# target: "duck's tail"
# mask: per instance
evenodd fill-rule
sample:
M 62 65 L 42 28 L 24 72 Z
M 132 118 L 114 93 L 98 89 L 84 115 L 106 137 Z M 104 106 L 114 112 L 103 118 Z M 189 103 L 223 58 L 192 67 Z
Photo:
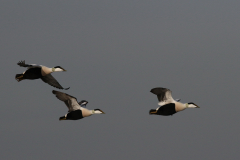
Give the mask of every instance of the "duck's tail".
M 63 116 L 58 119 L 60 120 L 66 120 L 66 118 L 67 117 Z
M 24 79 L 23 76 L 23 74 L 16 74 L 15 78 L 18 82 Z

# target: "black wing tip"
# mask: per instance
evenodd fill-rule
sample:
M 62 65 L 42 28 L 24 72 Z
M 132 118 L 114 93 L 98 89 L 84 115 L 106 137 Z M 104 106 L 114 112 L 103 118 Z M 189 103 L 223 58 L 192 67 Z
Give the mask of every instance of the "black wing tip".
M 71 87 L 65 88 L 61 87 L 61 88 L 51 85 L 54 87 L 62 90 L 67 90 Z
M 22 60 L 17 63 L 19 65 L 25 64 L 25 60 Z
M 65 88 L 61 87 L 61 88 L 57 86 L 50 84 L 46 82 L 44 82 L 55 88 L 59 89 L 63 90 L 62 89 L 67 90 L 71 87 Z
M 21 60 L 23 61 L 19 61 L 17 64 L 22 67 L 29 67 L 33 65 L 31 65 L 25 64 L 25 60 Z
M 50 78 L 52 78 L 55 82 L 56 83 L 58 84 L 54 84 L 50 83 L 49 79 L 45 80 L 47 79 L 43 77 L 41 77 L 42 81 L 55 88 L 59 89 L 63 89 L 67 90 L 71 87 L 65 88 L 63 88 L 51 74 L 49 74 L 46 76 L 44 77 L 50 76 Z
M 52 90 L 52 93 L 55 94 L 58 92 L 56 90 Z
M 71 88 L 70 87 L 66 88 L 60 88 L 53 85 L 50 85 L 56 88 L 61 89 L 67 90 Z M 56 92 L 58 91 L 53 90 L 53 92 L 57 93 Z
M 160 94 L 169 90 L 170 89 L 159 87 L 155 87 L 157 88 L 153 88 L 149 91 L 152 93 L 156 95 Z

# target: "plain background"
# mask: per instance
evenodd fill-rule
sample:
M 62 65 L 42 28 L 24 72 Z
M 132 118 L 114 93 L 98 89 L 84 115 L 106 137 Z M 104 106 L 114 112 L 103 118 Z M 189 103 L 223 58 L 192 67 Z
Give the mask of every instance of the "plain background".
M 1 81 L 0 144 L 1 159 L 8 160 L 13 159 L 30 160 L 55 159 L 59 160 L 74 159 L 88 159 L 111 160 L 136 159 L 140 160 L 151 159 L 191 160 L 234 159 L 239 159 L 239 119 L 239 84 L 240 18 L 239 1 L 233 0 L 204 0 L 200 1 L 194 0 L 129 0 L 125 1 L 105 0 L 99 1 L 95 0 L 81 1 L 73 0 L 65 1 L 61 0 L 21 1 L 1 0 L 0 5 L 0 69 Z M 106 115 L 96 115 L 76 121 L 58 121 L 59 117 L 67 114 L 67 107 L 52 94 L 53 89 L 58 90 L 39 80 L 25 80 L 18 83 L 15 79 L 15 75 L 26 70 L 16 64 L 21 60 L 25 60 L 27 64 L 41 64 L 49 67 L 60 66 L 68 71 L 52 74 L 62 86 L 71 88 L 64 92 L 81 99 L 89 100 L 88 109 L 100 108 Z M 149 92 L 153 87 L 164 87 L 172 90 L 173 98 L 181 98 L 183 102 L 195 102 L 201 109 L 188 109 L 171 116 L 149 116 L 149 110 L 158 107 L 158 101 L 156 96 Z

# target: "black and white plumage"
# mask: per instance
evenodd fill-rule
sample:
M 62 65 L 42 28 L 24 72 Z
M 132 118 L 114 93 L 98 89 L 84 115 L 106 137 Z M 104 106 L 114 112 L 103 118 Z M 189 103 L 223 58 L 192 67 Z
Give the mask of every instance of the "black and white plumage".
M 51 74 L 52 72 L 65 71 L 67 71 L 66 70 L 59 66 L 53 67 L 54 68 L 49 68 L 45 66 L 33 64 L 25 64 L 25 61 L 21 61 L 17 63 L 20 67 L 28 67 L 28 69 L 24 72 L 21 74 L 16 74 L 15 78 L 19 83 L 22 80 L 27 79 L 32 80 L 41 78 L 43 82 L 48 83 L 50 85 L 59 89 L 64 89 L 66 90 L 70 88 L 63 88 L 59 83 Z
M 77 103 L 82 107 L 86 108 L 86 105 L 89 103 L 85 100 L 83 100 Z
M 170 90 L 166 88 L 157 87 L 159 88 L 154 88 L 149 92 L 151 92 L 156 95 L 157 95 L 159 102 L 158 104 L 161 106 L 156 109 L 151 109 L 149 112 L 149 114 L 161 115 L 165 115 L 166 116 L 175 114 L 175 113 L 183 110 L 187 108 L 201 108 L 195 104 L 191 102 L 187 103 L 184 104 L 177 101 L 173 99 L 171 94 L 171 90 Z
M 76 120 L 81 119 L 85 117 L 91 116 L 93 114 L 104 114 L 104 112 L 103 111 L 99 109 L 89 110 L 85 108 L 82 107 L 84 107 L 89 103 L 85 100 L 80 101 L 78 104 L 77 100 L 78 99 L 74 97 L 65 93 L 53 90 L 52 93 L 56 95 L 57 98 L 65 103 L 68 108 L 68 113 L 64 116 L 60 117 L 59 120 Z

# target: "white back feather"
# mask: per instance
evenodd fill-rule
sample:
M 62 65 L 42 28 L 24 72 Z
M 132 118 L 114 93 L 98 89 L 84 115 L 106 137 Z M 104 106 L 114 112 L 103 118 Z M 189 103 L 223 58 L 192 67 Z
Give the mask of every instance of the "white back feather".
M 170 103 L 176 103 L 176 102 L 172 97 L 170 89 L 169 91 L 165 92 L 165 94 L 166 100 L 164 100 L 159 102 L 158 105 L 162 106 Z

